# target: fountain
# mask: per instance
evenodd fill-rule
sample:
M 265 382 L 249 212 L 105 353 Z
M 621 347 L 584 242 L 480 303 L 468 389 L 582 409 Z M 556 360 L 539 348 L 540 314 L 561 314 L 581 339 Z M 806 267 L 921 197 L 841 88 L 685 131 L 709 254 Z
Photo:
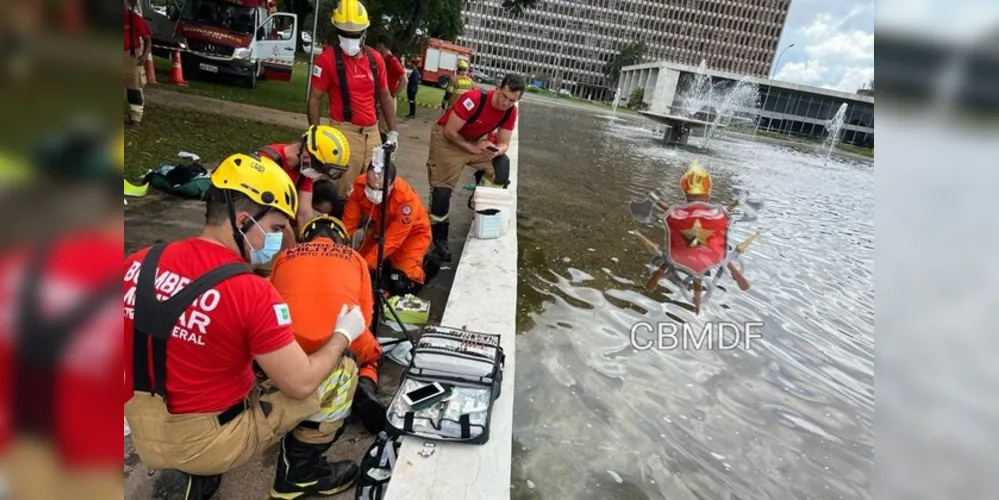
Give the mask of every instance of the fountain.
M 847 103 L 843 103 L 832 118 L 826 122 L 825 127 L 829 134 L 825 141 L 827 145 L 824 165 L 827 164 L 833 150 L 838 142 L 839 142 L 840 132 L 844 124 L 846 112 L 848 107 Z
M 750 82 L 748 76 L 733 84 L 722 83 L 712 84 L 711 76 L 707 74 L 707 62 L 703 59 L 698 67 L 691 84 L 676 100 L 679 104 L 671 107 L 672 113 L 666 114 L 642 111 L 641 114 L 670 127 L 663 138 L 668 145 L 686 145 L 691 128 L 705 129 L 703 147 L 707 146 L 717 129 L 727 127 L 736 115 L 748 109 L 756 112 L 758 93 L 757 85 Z M 702 114 L 708 115 L 703 119 L 698 116 Z
M 612 114 L 616 115 L 616 109 L 617 109 L 620 97 L 621 89 L 617 88 L 614 95 L 612 105 Z

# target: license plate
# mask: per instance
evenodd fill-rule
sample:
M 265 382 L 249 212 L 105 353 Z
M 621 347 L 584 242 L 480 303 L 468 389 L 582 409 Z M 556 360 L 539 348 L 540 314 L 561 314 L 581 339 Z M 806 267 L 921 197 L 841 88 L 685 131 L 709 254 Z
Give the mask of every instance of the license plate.
M 218 73 L 218 68 L 217 66 L 204 63 L 200 63 L 202 64 L 199 64 L 199 68 L 204 71 L 212 73 Z

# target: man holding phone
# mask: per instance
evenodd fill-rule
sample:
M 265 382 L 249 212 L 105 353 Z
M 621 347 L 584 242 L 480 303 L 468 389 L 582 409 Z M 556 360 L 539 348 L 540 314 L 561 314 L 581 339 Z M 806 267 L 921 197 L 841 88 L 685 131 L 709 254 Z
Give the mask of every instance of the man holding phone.
M 507 75 L 497 89 L 486 91 L 477 89 L 466 92 L 441 118 L 432 129 L 429 157 L 427 164 L 431 196 L 431 225 L 433 237 L 433 250 L 437 258 L 445 262 L 452 260 L 448 245 L 450 197 L 466 165 L 483 172 L 484 184 L 505 187 L 509 184 L 509 158 L 505 156 L 517 118 L 516 104 L 522 97 L 526 84 L 520 75 Z M 487 139 L 488 134 L 498 130 L 496 143 Z

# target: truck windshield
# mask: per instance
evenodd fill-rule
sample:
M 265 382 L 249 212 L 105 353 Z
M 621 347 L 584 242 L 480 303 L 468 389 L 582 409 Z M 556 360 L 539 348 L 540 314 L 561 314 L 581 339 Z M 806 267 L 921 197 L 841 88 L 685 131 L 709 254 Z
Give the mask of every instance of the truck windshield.
M 255 14 L 255 9 L 245 6 L 241 3 L 235 3 L 224 0 L 188 0 L 185 4 L 181 18 L 183 20 L 212 26 L 221 27 L 234 32 L 250 35 L 254 33 L 256 27 Z

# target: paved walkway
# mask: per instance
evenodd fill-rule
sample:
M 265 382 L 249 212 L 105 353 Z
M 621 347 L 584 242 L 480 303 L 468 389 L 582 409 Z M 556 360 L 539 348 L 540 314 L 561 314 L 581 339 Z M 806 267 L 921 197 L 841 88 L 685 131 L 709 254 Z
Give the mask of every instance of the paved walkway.
M 156 86 L 147 86 L 144 91 L 147 102 L 160 105 L 229 116 L 290 127 L 305 130 L 308 126 L 307 116 L 303 113 L 296 113 L 229 101 L 203 96 L 189 94 L 163 89 Z M 306 105 L 303 101 L 303 110 Z

